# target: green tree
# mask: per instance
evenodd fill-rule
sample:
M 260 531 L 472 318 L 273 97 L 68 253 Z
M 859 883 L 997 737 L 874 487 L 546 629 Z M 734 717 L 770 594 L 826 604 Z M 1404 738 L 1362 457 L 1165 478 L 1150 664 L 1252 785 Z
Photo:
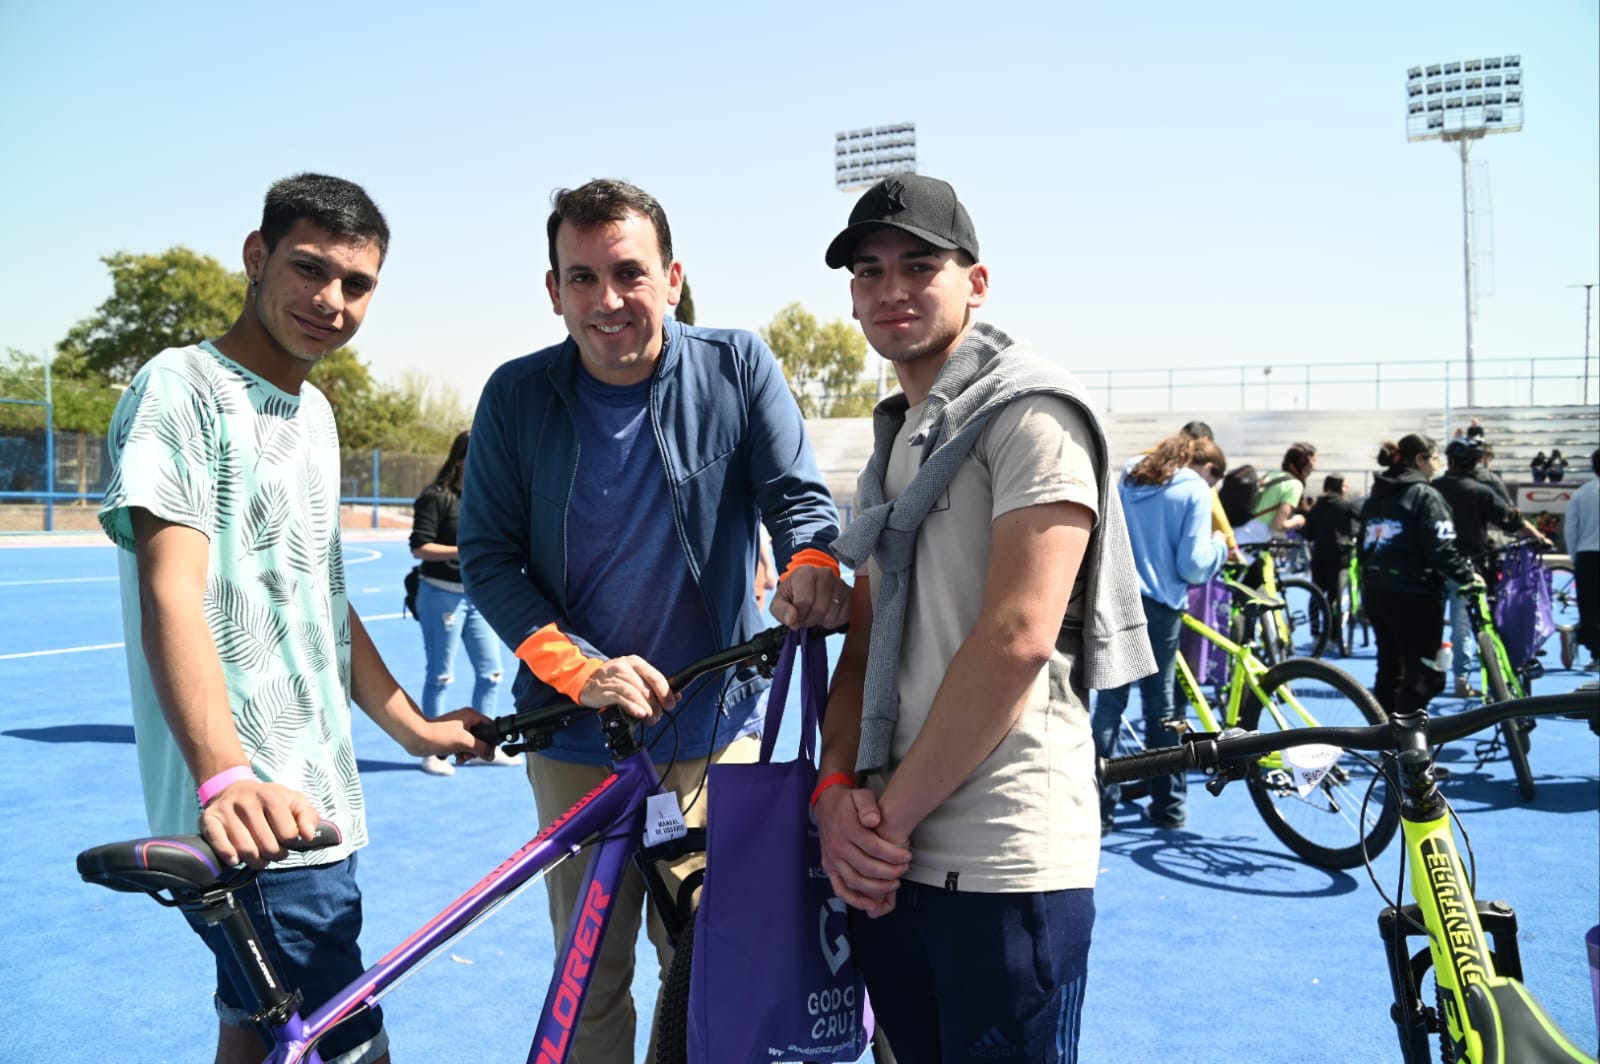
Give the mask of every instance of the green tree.
M 104 435 L 122 389 L 108 384 L 96 374 L 88 373 L 59 356 L 52 364 L 50 394 L 53 424 L 57 431 Z M 8 348 L 4 364 L 0 364 L 0 398 L 42 402 L 46 395 L 43 358 Z M 42 431 L 46 424 L 44 407 L 5 403 L 0 405 L 0 429 Z
M 782 309 L 760 333 L 776 355 L 804 417 L 858 416 L 863 385 L 861 380 L 867 349 L 866 341 L 859 330 L 846 321 L 838 319 L 822 324 L 798 302 Z M 866 409 L 870 410 L 872 400 L 868 395 Z
M 68 361 L 68 367 L 98 375 L 103 383 L 127 383 L 144 363 L 166 348 L 184 346 L 223 334 L 239 315 L 247 288 L 244 273 L 227 271 L 217 260 L 179 245 L 155 255 L 120 252 L 102 258 L 112 276 L 113 292 L 91 316 L 76 323 L 56 348 Z
M 680 298 L 675 310 L 675 317 L 677 321 L 687 325 L 695 325 L 695 308 L 688 280 L 685 276 L 682 286 Z

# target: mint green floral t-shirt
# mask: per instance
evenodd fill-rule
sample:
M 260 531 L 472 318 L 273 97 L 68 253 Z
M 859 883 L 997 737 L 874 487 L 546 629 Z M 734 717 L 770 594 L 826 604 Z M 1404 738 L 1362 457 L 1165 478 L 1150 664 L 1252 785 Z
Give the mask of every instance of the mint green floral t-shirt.
M 142 647 L 139 590 L 130 508 L 140 507 L 163 520 L 199 530 L 210 539 L 204 610 L 225 675 L 235 725 L 257 777 L 301 791 L 344 834 L 341 846 L 289 856 L 277 868 L 341 860 L 367 842 L 363 797 L 350 736 L 350 629 L 338 510 L 340 471 L 337 431 L 327 399 L 310 384 L 290 395 L 229 359 L 208 342 L 163 352 L 141 369 L 117 405 L 108 434 L 113 474 L 98 518 L 118 547 L 122 614 L 140 770 L 150 827 L 154 834 L 195 833 L 200 810 L 194 781 L 164 720 Z

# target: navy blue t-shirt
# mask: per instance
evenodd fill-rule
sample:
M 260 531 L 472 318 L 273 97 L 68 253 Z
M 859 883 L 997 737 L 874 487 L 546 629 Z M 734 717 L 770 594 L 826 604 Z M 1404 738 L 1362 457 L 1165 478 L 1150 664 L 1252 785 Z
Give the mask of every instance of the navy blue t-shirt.
M 648 413 L 650 379 L 631 386 L 612 386 L 580 371 L 575 412 L 579 457 L 566 520 L 568 620 L 573 630 L 609 656 L 638 655 L 667 675 L 719 648 L 702 593 L 693 581 L 676 523 L 665 467 Z M 701 757 L 756 729 L 759 696 L 752 696 L 720 716 L 716 711 L 724 676 L 716 676 L 676 710 L 678 758 Z M 569 762 L 604 764 L 609 758 L 596 720 L 582 720 L 558 733 L 547 755 Z M 660 763 L 674 757 L 672 724 L 664 720 L 647 730 L 645 740 Z

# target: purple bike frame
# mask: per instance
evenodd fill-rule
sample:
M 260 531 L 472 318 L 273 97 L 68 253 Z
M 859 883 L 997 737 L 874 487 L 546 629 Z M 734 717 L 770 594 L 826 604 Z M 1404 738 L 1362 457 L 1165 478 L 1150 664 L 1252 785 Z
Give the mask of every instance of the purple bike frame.
M 611 903 L 626 860 L 642 841 L 646 798 L 659 789 L 660 780 L 646 750 L 639 749 L 615 761 L 613 773 L 491 873 L 373 965 L 360 977 L 304 1020 L 297 1013 L 270 1031 L 276 1047 L 265 1064 L 323 1064 L 312 1044 L 355 1011 L 373 1005 L 427 961 L 431 955 L 497 909 L 535 877 L 563 859 L 579 854 L 586 839 L 601 838 L 584 882 L 566 940 L 557 954 L 558 960 L 527 1060 L 529 1064 L 565 1064 L 589 986 L 593 965 L 609 921 Z

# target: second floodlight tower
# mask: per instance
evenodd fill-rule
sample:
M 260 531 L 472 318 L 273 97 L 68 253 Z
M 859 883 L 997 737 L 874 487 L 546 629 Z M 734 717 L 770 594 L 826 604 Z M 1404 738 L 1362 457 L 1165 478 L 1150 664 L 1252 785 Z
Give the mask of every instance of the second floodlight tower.
M 896 173 L 916 173 L 916 136 L 914 123 L 907 122 L 838 132 L 835 141 L 835 189 L 847 192 L 865 189 L 881 179 Z M 886 392 L 886 362 L 879 359 L 876 394 L 880 401 Z
M 1468 407 L 1475 406 L 1473 326 L 1477 312 L 1473 275 L 1471 180 L 1468 159 L 1472 144 L 1490 133 L 1514 133 L 1523 127 L 1523 73 L 1520 55 L 1508 55 L 1448 62 L 1409 68 L 1406 81 L 1408 142 L 1438 140 L 1455 147 L 1461 164 L 1465 306 L 1465 352 Z

